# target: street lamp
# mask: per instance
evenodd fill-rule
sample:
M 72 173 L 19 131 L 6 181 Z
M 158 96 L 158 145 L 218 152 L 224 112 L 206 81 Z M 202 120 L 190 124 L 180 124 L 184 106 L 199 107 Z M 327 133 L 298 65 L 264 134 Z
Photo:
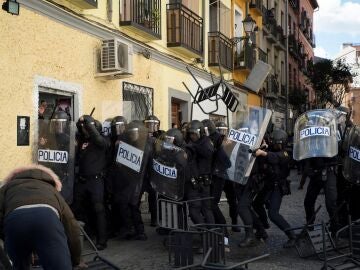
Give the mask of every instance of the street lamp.
M 7 0 L 7 1 L 3 3 L 2 8 L 4 10 L 13 15 L 19 15 L 19 3 L 15 0 Z
M 252 18 L 250 14 L 249 13 L 243 21 L 242 20 L 243 24 L 243 27 L 246 34 L 247 35 L 249 35 L 254 32 L 256 25 L 256 21 Z
M 249 36 L 255 31 L 256 25 L 256 21 L 252 18 L 250 14 L 249 13 L 243 21 L 242 21 L 245 34 L 245 36 L 241 37 L 234 37 L 232 40 L 234 44 L 236 44 L 243 40 L 245 40 L 249 39 Z M 236 28 L 236 25 L 235 26 Z

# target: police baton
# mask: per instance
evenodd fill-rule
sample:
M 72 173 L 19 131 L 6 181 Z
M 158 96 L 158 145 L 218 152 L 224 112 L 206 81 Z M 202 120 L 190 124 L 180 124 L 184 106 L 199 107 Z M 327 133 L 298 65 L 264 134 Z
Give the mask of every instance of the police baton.
M 92 116 L 95 110 L 95 107 L 93 107 L 92 112 L 91 110 L 90 116 Z

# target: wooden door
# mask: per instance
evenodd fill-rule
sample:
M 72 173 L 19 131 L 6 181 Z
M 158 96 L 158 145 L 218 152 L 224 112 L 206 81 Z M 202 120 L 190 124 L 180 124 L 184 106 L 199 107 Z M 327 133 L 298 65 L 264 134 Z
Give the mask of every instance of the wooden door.
M 180 116 L 181 114 L 180 103 L 172 101 L 171 106 L 171 127 L 174 124 L 176 124 L 179 129 L 180 127 L 181 121 Z

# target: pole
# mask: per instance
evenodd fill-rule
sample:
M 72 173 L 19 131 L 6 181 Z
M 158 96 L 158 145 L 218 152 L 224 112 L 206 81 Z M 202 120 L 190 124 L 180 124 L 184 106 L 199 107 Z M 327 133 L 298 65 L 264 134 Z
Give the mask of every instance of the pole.
M 289 12 L 289 7 L 288 0 L 286 0 L 285 21 L 285 25 L 286 29 L 285 34 L 286 50 L 285 55 L 285 71 L 286 79 L 285 83 L 286 97 L 286 102 L 285 106 L 286 110 L 285 115 L 285 128 L 286 132 L 289 132 L 289 69 L 288 71 L 289 63 L 289 45 L 288 41 L 289 31 L 289 24 L 288 20 Z

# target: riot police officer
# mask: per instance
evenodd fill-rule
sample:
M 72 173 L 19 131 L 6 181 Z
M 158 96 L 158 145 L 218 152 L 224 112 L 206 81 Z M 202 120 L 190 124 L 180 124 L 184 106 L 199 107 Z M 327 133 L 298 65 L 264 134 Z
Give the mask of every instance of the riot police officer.
M 149 135 L 155 138 L 158 138 L 162 133 L 163 135 L 164 131 L 160 130 L 160 121 L 157 116 L 153 115 L 150 115 L 145 118 L 144 123 L 145 127 L 148 129 Z
M 192 120 L 187 127 L 187 135 L 189 142 L 187 145 L 187 149 L 193 153 L 195 157 L 190 164 L 191 172 L 191 181 L 186 183 L 185 188 L 186 196 L 189 200 L 209 197 L 210 195 L 211 176 L 212 170 L 211 166 L 212 164 L 212 159 L 214 152 L 214 147 L 210 139 L 206 136 L 204 126 L 199 120 Z M 211 200 L 204 200 L 191 203 L 189 207 L 190 216 L 195 224 L 202 223 L 214 224 L 214 219 Z
M 46 138 L 42 138 L 43 141 L 40 143 L 39 148 L 45 149 L 45 148 L 57 151 L 62 151 L 67 152 L 68 156 L 66 162 L 56 163 L 58 162 L 39 162 L 42 164 L 52 169 L 59 177 L 63 185 L 61 193 L 64 197 L 67 203 L 71 204 L 73 199 L 74 171 L 74 145 L 71 137 L 72 133 L 70 126 L 69 116 L 63 111 L 56 111 L 52 116 L 50 123 L 50 133 Z
M 150 225 L 155 228 L 157 221 L 157 213 L 156 196 L 156 192 L 152 187 L 150 183 L 150 174 L 152 169 L 152 165 L 150 161 L 149 166 L 146 168 L 144 180 L 142 188 L 142 192 L 140 198 L 141 198 L 143 193 L 146 192 L 148 193 L 148 201 L 149 209 L 151 216 L 151 221 Z M 161 137 L 159 136 L 165 132 L 160 129 L 160 121 L 156 115 L 150 115 L 145 118 L 144 123 L 145 127 L 148 129 L 149 139 L 149 144 L 150 150 L 152 153 L 155 142 L 155 139 Z
M 95 213 L 96 218 L 97 240 L 97 248 L 100 250 L 107 248 L 107 241 L 106 222 L 104 202 L 104 170 L 106 167 L 106 154 L 109 146 L 107 141 L 101 134 L 101 125 L 96 124 L 94 118 L 88 115 L 81 116 L 76 124 L 79 132 L 78 151 L 77 155 L 78 171 L 78 180 L 75 186 L 74 206 L 77 213 L 80 214 L 79 211 L 83 213 L 89 209 L 83 208 L 85 202 L 91 205 Z
M 111 230 L 111 234 L 114 235 L 121 230 L 121 220 L 119 215 L 120 209 L 119 211 L 118 205 L 115 201 L 117 195 L 117 191 L 122 189 L 118 187 L 123 183 L 122 179 L 118 179 L 117 167 L 115 162 L 116 152 L 115 154 L 116 145 L 116 141 L 120 140 L 124 132 L 127 121 L 125 117 L 121 116 L 116 116 L 111 119 L 104 120 L 110 123 L 106 125 L 106 130 L 103 129 L 103 134 L 107 134 L 106 138 L 110 139 L 110 146 L 107 157 L 108 161 L 108 167 L 106 175 L 105 186 L 106 193 L 105 195 L 106 201 L 108 205 L 108 214 L 110 217 L 111 224 L 110 225 Z
M 210 193 L 213 198 L 212 205 L 215 222 L 217 224 L 226 224 L 225 218 L 219 207 L 219 204 L 225 181 L 226 176 L 225 176 L 227 168 L 231 167 L 231 163 L 230 160 L 224 151 L 222 144 L 224 137 L 218 131 L 213 121 L 206 119 L 202 121 L 205 129 L 205 132 L 212 142 L 214 148 L 214 152 L 212 166 L 212 180 Z
M 237 203 L 236 196 L 234 186 L 234 182 L 230 181 L 224 181 L 224 183 L 223 190 L 226 196 L 227 202 L 229 206 L 229 215 L 232 221 L 232 225 L 237 225 L 237 216 L 238 218 Z M 228 127 L 226 123 L 221 121 L 219 121 L 215 123 L 216 128 L 218 132 L 221 136 L 223 141 L 226 138 L 228 134 Z M 218 174 L 216 169 L 213 177 L 221 177 L 226 179 L 227 178 L 224 174 L 223 176 L 219 175 Z M 232 230 L 236 232 L 238 232 L 241 230 L 237 227 L 233 227 Z M 214 182 L 216 181 L 215 179 Z
M 287 179 L 289 175 L 290 170 L 289 166 L 290 158 L 285 149 L 287 141 L 287 134 L 284 130 L 275 130 L 270 134 L 269 151 L 258 149 L 255 153 L 256 156 L 264 157 L 267 167 L 265 174 L 265 188 L 258 194 L 258 198 L 262 198 L 263 202 L 267 205 L 269 219 L 283 231 L 288 237 L 288 241 L 284 244 L 284 248 L 292 247 L 295 243 L 295 235 L 291 228 L 290 224 L 285 219 L 279 212 L 283 195 L 290 195 L 290 184 Z M 266 212 L 261 214 L 266 216 Z
M 146 240 L 147 238 L 145 232 L 139 204 L 142 184 L 145 173 L 145 169 L 148 165 L 150 151 L 148 141 L 148 134 L 141 122 L 133 121 L 126 126 L 124 134 L 119 135 L 118 139 L 115 144 L 116 162 L 116 178 L 113 184 L 116 183 L 114 189 L 114 200 L 119 210 L 119 214 L 124 224 L 124 236 L 129 239 L 140 240 Z M 134 230 L 131 229 L 133 225 Z

